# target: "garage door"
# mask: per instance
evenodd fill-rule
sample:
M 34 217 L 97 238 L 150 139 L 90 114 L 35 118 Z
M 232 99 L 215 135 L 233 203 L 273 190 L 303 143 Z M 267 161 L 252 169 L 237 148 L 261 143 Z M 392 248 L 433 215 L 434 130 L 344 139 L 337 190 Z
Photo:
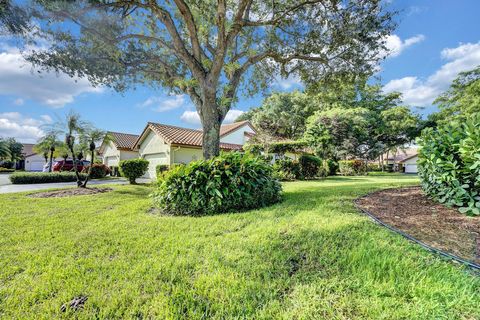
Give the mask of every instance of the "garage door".
M 37 161 L 33 160 L 35 161 L 30 161 L 30 163 L 28 163 L 29 171 L 42 171 L 45 164 L 45 161 Z
M 113 166 L 118 166 L 118 158 L 115 156 L 109 156 L 105 158 L 105 164 L 110 167 Z
M 405 173 L 418 173 L 417 164 L 406 164 L 405 169 Z
M 144 155 L 144 159 L 149 161 L 149 165 L 148 170 L 145 176 L 147 178 L 152 179 L 156 179 L 156 166 L 160 164 L 168 164 L 166 153 L 156 153 L 154 154 Z

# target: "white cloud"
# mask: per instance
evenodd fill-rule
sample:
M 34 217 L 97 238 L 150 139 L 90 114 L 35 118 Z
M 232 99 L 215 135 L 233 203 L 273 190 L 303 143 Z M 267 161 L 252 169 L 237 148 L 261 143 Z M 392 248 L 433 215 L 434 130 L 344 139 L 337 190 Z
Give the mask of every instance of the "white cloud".
M 436 97 L 448 88 L 452 81 L 457 77 L 459 73 L 473 69 L 480 64 L 480 42 L 474 44 L 470 43 L 462 44 L 455 48 L 447 48 L 441 51 L 441 57 L 449 62 L 445 63 L 436 72 L 429 76 L 426 80 L 422 80 L 415 76 L 411 76 L 392 80 L 386 84 L 382 89 L 386 92 L 398 91 L 403 94 L 404 103 L 414 106 L 425 106 L 431 104 Z
M 18 106 L 20 106 L 24 104 L 24 99 L 18 98 L 14 100 L 14 104 Z
M 185 111 L 181 116 L 180 118 L 183 122 L 195 125 L 200 125 L 201 123 L 198 113 L 195 111 Z M 235 121 L 237 117 L 244 113 L 245 112 L 237 109 L 232 109 L 230 110 L 229 110 L 225 118 L 223 123 L 231 123 Z
M 141 107 L 152 107 L 152 110 L 158 112 L 163 112 L 173 110 L 187 105 L 186 99 L 186 95 L 182 94 L 178 95 L 174 95 L 167 97 L 150 97 L 142 103 L 138 105 Z
M 0 94 L 7 95 L 13 95 L 18 97 L 18 102 L 30 99 L 51 107 L 58 108 L 74 101 L 75 97 L 84 93 L 96 93 L 104 91 L 100 88 L 92 87 L 90 83 L 84 78 L 72 78 L 65 74 L 61 73 L 57 75 L 55 72 L 46 72 L 39 74 L 32 69 L 32 65 L 23 58 L 19 50 L 0 43 L 1 52 L 0 53 Z
M 39 119 L 36 119 L 25 116 L 20 113 L 16 112 L 5 112 L 0 114 L 0 137 L 4 138 L 9 137 L 13 137 L 19 141 L 26 143 L 34 143 L 40 138 L 44 135 L 44 133 L 40 126 L 53 122 L 52 121 L 51 117 L 47 115 L 41 115 Z
M 298 76 L 294 75 L 292 75 L 286 78 L 277 77 L 273 85 L 283 90 L 288 90 L 295 87 L 299 87 L 303 85 L 302 84 L 301 80 Z
M 394 57 L 399 56 L 404 50 L 413 45 L 421 42 L 425 40 L 425 36 L 421 34 L 403 40 L 397 35 L 394 34 L 387 36 L 385 44 L 387 51 L 380 54 L 384 56 Z

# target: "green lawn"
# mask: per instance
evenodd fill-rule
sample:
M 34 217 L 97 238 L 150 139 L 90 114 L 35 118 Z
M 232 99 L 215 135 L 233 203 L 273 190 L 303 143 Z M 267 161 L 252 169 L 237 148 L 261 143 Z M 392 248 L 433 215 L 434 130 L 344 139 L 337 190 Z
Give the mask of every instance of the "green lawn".
M 285 183 L 285 202 L 260 210 L 196 218 L 160 216 L 151 212 L 150 188 L 145 186 L 114 186 L 114 192 L 94 196 L 54 199 L 26 198 L 24 194 L 0 195 L 0 318 L 21 319 L 65 317 L 116 319 L 122 318 L 195 319 L 205 318 L 306 319 L 480 319 L 480 279 L 456 264 L 442 260 L 376 225 L 356 211 L 352 204 L 353 198 L 376 189 L 417 183 L 416 176 L 382 175 L 378 176 L 348 178 L 336 177 L 321 181 Z M 60 312 L 61 305 L 80 295 L 89 297 L 83 310 Z

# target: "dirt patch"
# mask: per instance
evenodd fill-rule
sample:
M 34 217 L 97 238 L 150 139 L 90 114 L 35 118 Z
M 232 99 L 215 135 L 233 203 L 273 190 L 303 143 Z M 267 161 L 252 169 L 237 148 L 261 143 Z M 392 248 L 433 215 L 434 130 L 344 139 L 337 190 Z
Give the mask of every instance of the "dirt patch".
M 463 215 L 455 209 L 449 208 L 430 199 L 424 194 L 420 187 L 382 190 L 371 194 L 358 200 L 357 204 L 362 208 L 367 210 L 381 221 L 398 229 L 433 247 L 476 263 L 480 264 L 480 217 L 471 217 Z
M 36 198 L 45 198 L 66 197 L 84 195 L 91 195 L 108 192 L 113 190 L 110 188 L 72 188 L 70 189 L 66 189 L 62 190 L 52 191 L 36 193 L 28 195 L 29 197 Z

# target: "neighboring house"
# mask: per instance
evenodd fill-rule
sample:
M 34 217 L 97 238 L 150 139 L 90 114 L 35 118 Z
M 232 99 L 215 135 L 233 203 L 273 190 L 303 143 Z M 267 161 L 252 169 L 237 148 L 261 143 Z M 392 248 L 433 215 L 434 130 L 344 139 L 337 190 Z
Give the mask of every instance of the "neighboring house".
M 203 132 L 199 130 L 185 128 L 156 123 L 149 122 L 136 142 L 133 148 L 139 152 L 139 156 L 149 161 L 148 173 L 144 176 L 152 179 L 156 177 L 156 166 L 161 164 L 165 165 L 169 165 L 181 163 L 188 163 L 195 160 L 203 158 L 202 147 L 202 140 Z M 220 149 L 229 151 L 236 150 L 242 150 L 243 145 L 255 134 L 255 130 L 248 120 L 230 124 L 222 125 L 220 131 Z
M 384 163 L 388 166 L 392 166 L 393 170 L 398 172 L 413 173 L 418 173 L 416 161 L 418 160 L 418 147 L 412 146 L 399 151 L 395 152 L 391 152 L 388 155 L 384 154 Z
M 133 148 L 136 142 L 139 137 L 138 135 L 122 133 L 114 132 L 108 132 L 111 139 L 102 143 L 98 151 L 103 160 L 102 160 L 104 164 L 110 167 L 114 166 L 118 166 L 120 161 L 123 160 L 137 158 L 139 157 L 139 153 Z
M 403 172 L 406 173 L 418 173 L 417 162 L 419 158 L 418 159 L 418 154 L 414 154 L 398 162 L 400 163 L 400 164 L 403 168 Z
M 24 143 L 23 146 L 23 152 L 22 150 L 23 159 L 17 162 L 16 169 L 23 169 L 26 171 L 42 171 L 44 166 L 48 161 L 46 162 L 43 154 L 38 154 L 32 150 L 35 144 L 30 144 Z M 54 162 L 59 159 L 54 159 L 53 162 Z

